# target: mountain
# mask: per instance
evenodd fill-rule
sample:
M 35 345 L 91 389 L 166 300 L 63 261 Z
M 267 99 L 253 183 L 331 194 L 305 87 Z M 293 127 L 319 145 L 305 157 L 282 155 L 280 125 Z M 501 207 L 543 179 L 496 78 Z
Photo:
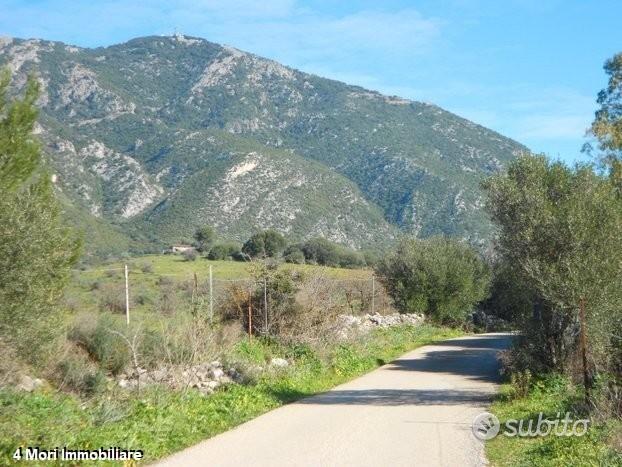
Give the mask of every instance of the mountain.
M 24 84 L 28 73 L 35 73 L 42 83 L 41 108 L 38 131 L 72 221 L 88 230 L 99 229 L 101 238 L 91 240 L 91 250 L 99 254 L 117 249 L 138 249 L 190 238 L 197 225 L 210 224 L 224 237 L 242 240 L 258 229 L 272 227 L 297 240 L 319 235 L 356 248 L 390 243 L 401 231 L 426 236 L 441 233 L 460 236 L 478 244 L 490 237 L 491 226 L 483 212 L 479 181 L 500 169 L 526 147 L 487 129 L 430 104 L 389 96 L 291 69 L 271 60 L 197 38 L 177 35 L 170 37 L 147 37 L 104 48 L 88 49 L 42 40 L 0 39 L 0 62 L 13 70 L 16 91 Z

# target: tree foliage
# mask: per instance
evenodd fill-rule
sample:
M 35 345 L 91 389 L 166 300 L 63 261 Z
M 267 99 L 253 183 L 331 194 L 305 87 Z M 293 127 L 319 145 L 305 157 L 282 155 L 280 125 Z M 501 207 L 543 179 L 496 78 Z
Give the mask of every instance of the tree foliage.
M 208 225 L 200 227 L 195 231 L 194 236 L 196 247 L 198 251 L 203 252 L 208 252 L 211 246 L 214 242 L 216 238 L 216 234 L 213 228 Z
M 588 315 L 594 326 L 613 326 L 619 320 L 622 294 L 622 220 L 621 198 L 611 178 L 597 174 L 590 166 L 582 165 L 570 168 L 559 162 L 551 162 L 546 157 L 526 155 L 515 161 L 509 168 L 507 174 L 495 176 L 483 184 L 488 193 L 488 209 L 493 219 L 500 227 L 498 250 L 506 264 L 511 265 L 518 283 L 531 289 L 534 298 L 531 316 L 517 316 L 515 320 L 531 340 L 530 345 L 538 359 L 547 366 L 562 369 L 575 346 L 578 326 L 578 312 L 581 301 L 585 303 Z
M 224 260 L 233 258 L 238 256 L 241 252 L 241 248 L 239 244 L 235 242 L 224 242 L 213 245 L 208 254 L 208 259 L 213 260 Z
M 322 238 L 314 238 L 294 247 L 302 252 L 307 263 L 316 264 L 334 267 L 356 268 L 365 266 L 365 260 L 363 255 L 358 252 L 351 249 Z
M 274 230 L 269 229 L 252 235 L 244 244 L 242 248 L 243 252 L 251 257 L 257 258 L 276 257 L 280 256 L 287 244 L 286 240 L 281 234 Z
M 4 74 L 0 86 L 0 211 L 0 338 L 16 348 L 25 356 L 36 358 L 38 348 L 45 343 L 49 319 L 57 314 L 56 304 L 61 295 L 70 267 L 77 261 L 80 243 L 62 223 L 60 217 L 60 207 L 55 198 L 50 176 L 40 165 L 39 146 L 32 134 L 37 114 L 34 104 L 37 94 L 37 86 L 33 78 L 29 80 L 23 97 L 8 104 L 6 98 L 9 81 Z
M 486 298 L 490 279 L 488 267 L 469 246 L 446 237 L 434 237 L 426 240 L 408 238 L 401 241 L 394 252 L 377 264 L 376 271 L 381 281 L 393 299 L 399 311 L 403 313 L 424 313 L 438 323 L 455 325 L 464 323 L 469 313 L 476 304 Z
M 591 132 L 598 140 L 600 144 L 600 148 L 611 156 L 622 154 L 622 53 L 618 53 L 605 62 L 604 69 L 609 78 L 607 87 L 600 91 L 598 95 L 597 102 L 600 106 L 595 115 L 595 119 L 591 127 Z
M 22 99 L 16 99 L 11 102 L 7 101 L 10 79 L 10 74 L 8 70 L 0 70 L 0 186 L 3 190 L 12 191 L 24 184 L 32 175 L 40 161 L 40 150 L 38 142 L 32 133 L 34 123 L 37 117 L 37 111 L 35 104 L 39 91 L 38 82 L 32 78 L 28 80 Z

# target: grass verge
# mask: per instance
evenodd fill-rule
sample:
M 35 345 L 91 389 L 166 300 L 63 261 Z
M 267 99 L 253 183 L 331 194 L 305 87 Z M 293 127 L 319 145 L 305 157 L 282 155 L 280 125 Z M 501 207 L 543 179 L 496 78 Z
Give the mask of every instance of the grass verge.
M 85 402 L 74 396 L 43 389 L 34 393 L 23 393 L 0 389 L 0 465 L 12 462 L 11 457 L 18 446 L 37 446 L 48 449 L 65 446 L 72 448 L 93 449 L 112 446 L 144 450 L 147 462 L 160 458 L 224 431 L 288 402 L 323 391 L 349 380 L 391 360 L 409 350 L 444 339 L 461 335 L 459 331 L 425 325 L 420 327 L 402 326 L 376 330 L 357 341 L 333 345 L 318 351 L 304 345 L 281 345 L 272 341 L 257 340 L 239 342 L 230 358 L 251 365 L 262 364 L 274 357 L 285 357 L 293 363 L 287 369 L 263 372 L 251 385 L 230 384 L 207 398 L 196 391 L 174 392 L 162 387 L 152 387 L 137 395 L 112 388 L 102 395 Z
M 610 447 L 620 435 L 621 425 L 615 421 L 605 425 L 591 424 L 585 436 L 557 436 L 553 434 L 542 437 L 510 437 L 500 434 L 486 444 L 486 452 L 491 465 L 499 467 L 504 466 L 564 467 L 575 466 L 622 466 L 622 456 Z M 580 407 L 581 393 L 565 378 L 558 376 L 548 376 L 535 382 L 528 395 L 522 398 L 515 397 L 511 385 L 504 385 L 497 401 L 493 404 L 490 411 L 500 419 L 502 433 L 505 422 L 511 419 L 525 421 L 523 425 L 526 431 L 528 421 L 532 419 L 534 431 L 539 412 L 543 412 L 543 418 L 556 419 L 570 413 L 571 420 L 578 420 L 586 417 L 576 413 L 576 407 Z

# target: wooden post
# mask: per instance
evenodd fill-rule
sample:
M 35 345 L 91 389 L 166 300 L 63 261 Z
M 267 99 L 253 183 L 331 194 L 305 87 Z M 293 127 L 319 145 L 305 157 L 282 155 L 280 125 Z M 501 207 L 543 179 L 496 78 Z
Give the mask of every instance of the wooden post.
M 212 265 L 210 265 L 209 268 L 209 319 L 211 325 L 213 322 L 213 282 Z
M 580 344 L 582 357 L 583 375 L 585 395 L 585 400 L 589 405 L 590 395 L 590 380 L 588 367 L 587 354 L 586 322 L 585 309 L 585 299 L 581 296 L 579 304 L 580 333 Z
M 375 306 L 375 277 L 372 273 L 372 291 L 371 306 L 371 310 L 372 314 L 374 314 Z
M 266 336 L 268 333 L 269 326 L 268 325 L 268 311 L 267 290 L 267 279 L 264 275 L 264 332 Z
M 198 296 L 198 279 L 197 274 L 195 271 L 193 274 L 194 281 L 193 282 L 192 305 L 193 314 L 195 315 L 197 314 Z
M 126 318 L 126 322 L 129 327 L 130 321 L 129 297 L 129 282 L 128 265 L 126 264 L 124 265 L 125 283 L 125 298 Z
M 249 289 L 248 296 L 248 330 L 249 342 L 252 338 L 252 296 L 250 291 Z

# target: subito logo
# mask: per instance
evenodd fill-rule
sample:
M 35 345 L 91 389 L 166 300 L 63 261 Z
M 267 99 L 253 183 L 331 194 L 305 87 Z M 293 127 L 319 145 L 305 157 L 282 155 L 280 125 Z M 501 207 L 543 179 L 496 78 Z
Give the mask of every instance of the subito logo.
M 484 441 L 492 439 L 499 433 L 500 427 L 499 419 L 493 414 L 488 412 L 484 412 L 475 417 L 472 424 L 472 432 L 477 439 Z

